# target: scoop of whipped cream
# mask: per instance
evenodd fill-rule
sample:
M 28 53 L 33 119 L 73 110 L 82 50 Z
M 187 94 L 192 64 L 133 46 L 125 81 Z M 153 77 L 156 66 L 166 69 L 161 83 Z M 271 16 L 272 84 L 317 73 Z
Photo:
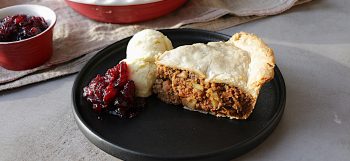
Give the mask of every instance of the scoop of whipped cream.
M 130 79 L 134 81 L 136 88 L 136 97 L 149 97 L 152 93 L 152 87 L 154 82 L 156 78 L 156 66 L 154 62 L 155 60 L 154 56 L 160 53 L 164 53 L 166 51 L 173 49 L 171 41 L 164 35 L 158 31 L 149 29 L 145 29 L 135 34 L 131 39 L 128 44 L 127 49 L 127 59 L 122 60 L 128 64 L 129 75 Z
M 154 56 L 160 53 L 173 49 L 173 47 L 171 41 L 164 35 L 160 32 L 155 30 L 147 29 L 145 29 L 135 34 L 129 42 L 127 48 L 127 59 L 140 59 L 145 61 L 154 62 L 155 59 Z
M 156 65 L 153 63 L 145 61 L 138 59 L 135 60 L 127 59 L 122 60 L 128 64 L 129 79 L 133 80 L 135 84 L 136 89 L 135 93 L 137 97 L 147 97 L 151 95 L 152 93 L 152 87 L 154 82 L 156 78 Z

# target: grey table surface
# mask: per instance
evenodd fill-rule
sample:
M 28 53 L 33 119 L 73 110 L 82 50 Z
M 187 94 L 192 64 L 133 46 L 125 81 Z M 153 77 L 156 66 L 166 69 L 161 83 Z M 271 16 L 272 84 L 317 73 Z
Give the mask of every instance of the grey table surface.
M 275 51 L 276 61 L 284 76 L 287 89 L 287 101 L 284 115 L 280 123 L 273 133 L 259 146 L 235 160 L 246 161 L 254 160 L 271 161 L 295 161 L 324 160 L 345 161 L 350 159 L 350 25 L 350 0 L 315 0 L 314 2 L 295 8 L 283 14 L 266 18 L 221 31 L 223 33 L 230 35 L 239 31 L 245 31 L 255 33 L 264 39 Z M 118 160 L 97 148 L 86 139 L 76 126 L 72 113 L 71 100 L 71 89 L 77 74 L 5 92 L 0 93 L 0 160 Z

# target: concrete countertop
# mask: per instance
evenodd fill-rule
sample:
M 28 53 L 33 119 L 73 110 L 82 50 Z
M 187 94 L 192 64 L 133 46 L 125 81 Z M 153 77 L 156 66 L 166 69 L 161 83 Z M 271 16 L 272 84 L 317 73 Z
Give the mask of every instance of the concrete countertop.
M 221 31 L 226 34 L 231 35 L 239 31 L 243 31 L 255 33 L 265 40 L 275 51 L 276 61 L 285 79 L 287 90 L 287 101 L 284 116 L 275 131 L 259 147 L 234 160 L 245 161 L 256 160 L 269 161 L 276 160 L 293 161 L 312 160 L 327 161 L 332 160 L 343 161 L 350 160 L 350 26 L 350 0 L 315 0 L 314 2 L 297 7 L 283 14 L 266 18 Z M 77 74 L 5 92 L 0 93 L 0 144 L 2 148 L 0 152 L 0 160 L 114 160 L 118 160 L 100 150 L 88 141 L 78 129 L 73 118 L 71 104 L 71 87 Z

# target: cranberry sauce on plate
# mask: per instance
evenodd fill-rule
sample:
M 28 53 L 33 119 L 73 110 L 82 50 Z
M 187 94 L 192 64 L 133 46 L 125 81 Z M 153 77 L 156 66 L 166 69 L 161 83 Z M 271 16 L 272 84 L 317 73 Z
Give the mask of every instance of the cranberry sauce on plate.
M 128 79 L 128 73 L 127 64 L 123 61 L 115 66 L 107 70 L 104 76 L 99 74 L 96 77 L 92 79 L 88 86 L 84 87 L 83 91 L 83 95 L 88 101 L 92 103 L 93 110 L 100 114 L 105 113 L 118 116 L 122 118 L 131 118 L 137 115 L 142 109 L 145 104 L 145 100 L 142 98 L 135 98 L 135 85 L 133 81 Z

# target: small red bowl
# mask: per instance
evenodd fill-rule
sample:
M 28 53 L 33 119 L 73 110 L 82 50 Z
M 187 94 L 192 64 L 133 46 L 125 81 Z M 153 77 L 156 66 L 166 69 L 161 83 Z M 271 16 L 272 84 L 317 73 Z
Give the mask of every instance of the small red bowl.
M 105 1 L 101 1 L 95 0 L 94 2 L 88 1 L 83 2 L 82 0 L 65 0 L 66 3 L 72 8 L 79 13 L 91 19 L 98 21 L 110 23 L 132 23 L 144 21 L 156 18 L 164 15 L 169 13 L 173 11 L 184 4 L 188 0 L 148 0 L 120 1 L 114 1 L 114 3 L 102 3 Z
M 33 16 L 38 16 L 43 17 L 49 26 L 46 30 L 37 35 L 24 40 L 9 42 L 0 42 L 0 66 L 10 70 L 21 70 L 30 69 L 41 65 L 50 59 L 53 51 L 52 42 L 53 44 L 53 29 L 56 22 L 56 15 L 53 10 L 43 6 L 37 5 L 16 5 L 0 9 L 0 17 L 1 19 L 7 16 L 12 16 L 22 14 Z

